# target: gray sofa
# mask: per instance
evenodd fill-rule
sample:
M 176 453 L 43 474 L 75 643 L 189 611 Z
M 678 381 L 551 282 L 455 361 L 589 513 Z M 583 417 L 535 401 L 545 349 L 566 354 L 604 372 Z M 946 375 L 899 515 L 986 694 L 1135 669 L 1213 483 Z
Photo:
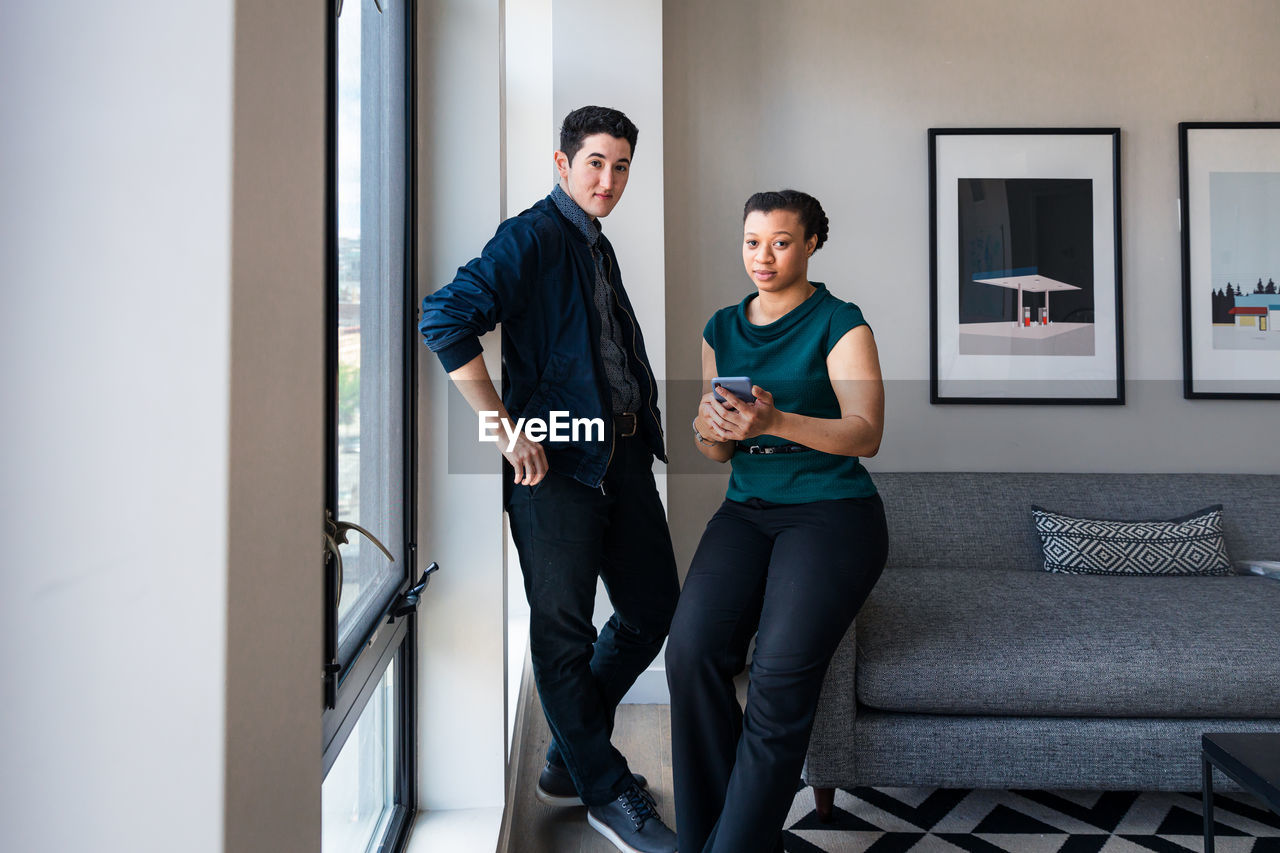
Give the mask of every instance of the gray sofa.
M 1046 573 L 1030 512 L 1032 503 L 1073 516 L 1121 519 L 1167 519 L 1220 502 L 1230 559 L 1280 559 L 1280 475 L 1105 475 L 977 473 L 883 473 L 874 475 L 886 506 L 891 542 L 888 566 L 837 652 L 827 675 L 809 748 L 804 779 L 815 788 L 820 814 L 829 813 L 831 789 L 858 786 L 1159 790 L 1200 789 L 1199 736 L 1204 731 L 1280 731 L 1280 580 L 1258 577 L 1116 577 Z

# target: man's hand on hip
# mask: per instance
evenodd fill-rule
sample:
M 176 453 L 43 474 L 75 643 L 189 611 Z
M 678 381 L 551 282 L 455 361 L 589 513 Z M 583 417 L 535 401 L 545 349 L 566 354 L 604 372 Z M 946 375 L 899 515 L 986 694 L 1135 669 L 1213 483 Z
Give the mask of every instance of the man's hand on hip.
M 517 437 L 511 450 L 502 449 L 503 455 L 514 469 L 514 484 L 533 486 L 540 482 L 548 472 L 549 468 L 544 449 L 539 443 L 531 441 L 525 434 L 521 433 Z
M 478 355 L 466 364 L 448 374 L 475 413 L 496 412 L 502 424 L 503 431 L 508 435 L 515 430 L 515 426 L 500 398 L 483 361 L 483 355 Z M 549 470 L 545 452 L 539 443 L 531 441 L 521 430 L 516 437 L 515 442 L 508 451 L 504 441 L 499 441 L 498 445 L 503 455 L 514 468 L 514 484 L 534 486 L 542 480 Z

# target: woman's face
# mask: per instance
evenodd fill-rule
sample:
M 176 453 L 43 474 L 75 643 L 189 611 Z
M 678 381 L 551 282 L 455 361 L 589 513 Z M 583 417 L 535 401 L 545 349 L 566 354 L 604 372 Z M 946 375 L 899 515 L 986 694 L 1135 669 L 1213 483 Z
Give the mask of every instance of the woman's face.
M 748 274 L 760 291 L 778 292 L 800 283 L 807 283 L 807 261 L 817 242 L 816 234 L 804 239 L 804 229 L 797 213 L 787 210 L 775 210 L 768 212 L 754 211 L 747 215 L 744 223 L 743 262 Z

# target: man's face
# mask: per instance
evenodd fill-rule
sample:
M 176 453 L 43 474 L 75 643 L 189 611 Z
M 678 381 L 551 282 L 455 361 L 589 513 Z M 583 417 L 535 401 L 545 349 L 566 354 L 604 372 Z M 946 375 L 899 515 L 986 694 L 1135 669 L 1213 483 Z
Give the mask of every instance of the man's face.
M 584 138 L 582 147 L 574 156 L 571 164 L 565 152 L 555 151 L 555 160 L 561 186 L 580 207 L 592 217 L 603 217 L 608 215 L 620 199 L 627 182 L 632 151 L 628 140 L 603 133 L 599 133 Z

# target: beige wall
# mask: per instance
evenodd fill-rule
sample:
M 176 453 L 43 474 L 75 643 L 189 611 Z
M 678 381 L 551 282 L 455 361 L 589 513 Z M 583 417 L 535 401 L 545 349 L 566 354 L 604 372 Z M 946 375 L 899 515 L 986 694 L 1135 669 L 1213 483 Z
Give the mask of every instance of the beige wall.
M 322 599 L 320 544 L 324 513 L 324 316 L 325 10 L 322 4 L 301 5 L 287 0 L 236 3 L 233 202 L 231 273 L 230 473 L 228 502 L 225 849 L 230 853 L 311 853 L 320 847 Z
M 697 379 L 701 327 L 713 310 L 741 299 L 750 290 L 738 254 L 741 206 L 752 190 L 793 186 L 818 195 L 831 218 L 831 243 L 815 256 L 810 275 L 863 308 L 876 332 L 888 393 L 886 440 L 869 470 L 1257 471 L 1257 456 L 1244 450 L 1274 435 L 1275 402 L 1183 401 L 1181 394 L 1181 321 L 1177 122 L 1191 120 L 1274 120 L 1280 117 L 1280 66 L 1271 61 L 1280 27 L 1280 4 L 1267 0 L 1208 2 L 1157 0 L 1079 0 L 1067 4 L 1016 0 L 807 0 L 779 6 L 754 0 L 666 3 L 664 29 L 666 126 L 668 345 L 669 380 Z M 928 402 L 928 170 L 926 129 L 949 126 L 1119 126 L 1122 130 L 1122 245 L 1127 406 L 931 406 Z M 697 458 L 677 427 L 670 514 L 679 560 L 686 566 L 703 524 L 722 495 L 726 474 Z M 671 386 L 668 415 L 673 426 L 692 418 L 697 394 Z M 1271 460 L 1264 470 L 1280 473 L 1280 461 Z

